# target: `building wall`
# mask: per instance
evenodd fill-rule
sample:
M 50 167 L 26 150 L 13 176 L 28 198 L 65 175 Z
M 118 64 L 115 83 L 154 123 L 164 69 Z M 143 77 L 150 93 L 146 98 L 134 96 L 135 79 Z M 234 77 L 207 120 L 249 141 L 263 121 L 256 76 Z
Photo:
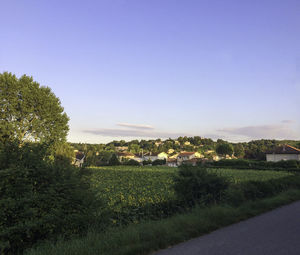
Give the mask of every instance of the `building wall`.
M 153 156 L 147 155 L 148 156 L 144 156 L 144 160 L 149 160 L 150 159 L 152 161 L 156 160 L 159 158 L 157 156 Z
M 283 160 L 299 160 L 300 162 L 300 154 L 266 154 L 266 160 L 269 161 L 277 162 Z

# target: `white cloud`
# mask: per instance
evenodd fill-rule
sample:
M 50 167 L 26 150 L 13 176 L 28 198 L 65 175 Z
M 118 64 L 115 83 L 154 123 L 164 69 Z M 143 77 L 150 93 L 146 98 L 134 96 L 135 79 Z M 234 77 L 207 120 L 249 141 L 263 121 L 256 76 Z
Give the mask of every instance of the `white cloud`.
M 282 120 L 281 123 L 290 124 L 294 123 L 296 121 L 290 120 Z
M 291 128 L 290 126 L 286 124 L 291 122 L 284 122 L 285 124 L 263 125 L 255 126 L 251 126 L 232 128 L 226 128 L 218 130 L 219 131 L 227 134 L 234 135 L 238 135 L 250 138 L 251 139 L 299 139 L 300 137 L 300 133 Z
M 180 136 L 192 136 L 192 135 L 184 133 L 160 132 L 162 131 L 139 130 L 121 129 L 119 129 L 101 128 L 103 129 L 83 130 L 84 133 L 87 133 L 97 135 L 113 137 L 139 137 L 158 138 L 176 138 Z
M 148 130 L 152 130 L 155 128 L 149 125 L 142 124 L 138 124 L 122 123 L 117 123 L 117 126 L 125 127 L 130 128 L 137 129 Z

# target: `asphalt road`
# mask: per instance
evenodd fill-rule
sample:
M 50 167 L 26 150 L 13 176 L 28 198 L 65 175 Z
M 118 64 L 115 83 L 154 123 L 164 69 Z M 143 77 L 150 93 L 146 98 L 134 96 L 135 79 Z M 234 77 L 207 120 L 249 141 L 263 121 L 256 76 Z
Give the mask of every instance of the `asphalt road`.
M 202 236 L 158 252 L 154 255 L 240 255 L 300 255 L 300 201 L 291 204 L 272 211 L 241 222 L 215 231 L 207 235 Z

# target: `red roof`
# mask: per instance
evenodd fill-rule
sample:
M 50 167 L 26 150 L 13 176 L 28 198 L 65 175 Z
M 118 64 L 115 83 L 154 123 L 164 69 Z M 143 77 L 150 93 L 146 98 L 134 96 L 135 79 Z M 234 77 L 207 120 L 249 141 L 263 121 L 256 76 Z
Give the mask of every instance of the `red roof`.
M 190 163 L 194 162 L 197 162 L 202 160 L 198 158 L 192 158 L 194 159 L 190 159 L 186 161 L 183 162 L 192 162 Z
M 266 154 L 300 154 L 300 149 L 298 149 L 292 146 L 288 145 L 284 145 L 277 147 L 272 151 L 271 151 Z

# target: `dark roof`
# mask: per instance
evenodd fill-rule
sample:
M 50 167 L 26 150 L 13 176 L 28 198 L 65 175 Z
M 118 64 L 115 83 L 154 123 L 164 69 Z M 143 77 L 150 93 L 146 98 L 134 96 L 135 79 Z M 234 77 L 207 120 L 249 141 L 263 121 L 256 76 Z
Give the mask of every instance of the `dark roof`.
M 81 152 L 77 152 L 76 155 L 76 159 L 80 160 L 84 158 L 85 157 L 84 153 Z
M 292 146 L 288 145 L 283 145 L 281 146 L 277 147 L 273 150 L 266 153 L 268 154 L 300 154 L 300 149 L 298 149 Z

